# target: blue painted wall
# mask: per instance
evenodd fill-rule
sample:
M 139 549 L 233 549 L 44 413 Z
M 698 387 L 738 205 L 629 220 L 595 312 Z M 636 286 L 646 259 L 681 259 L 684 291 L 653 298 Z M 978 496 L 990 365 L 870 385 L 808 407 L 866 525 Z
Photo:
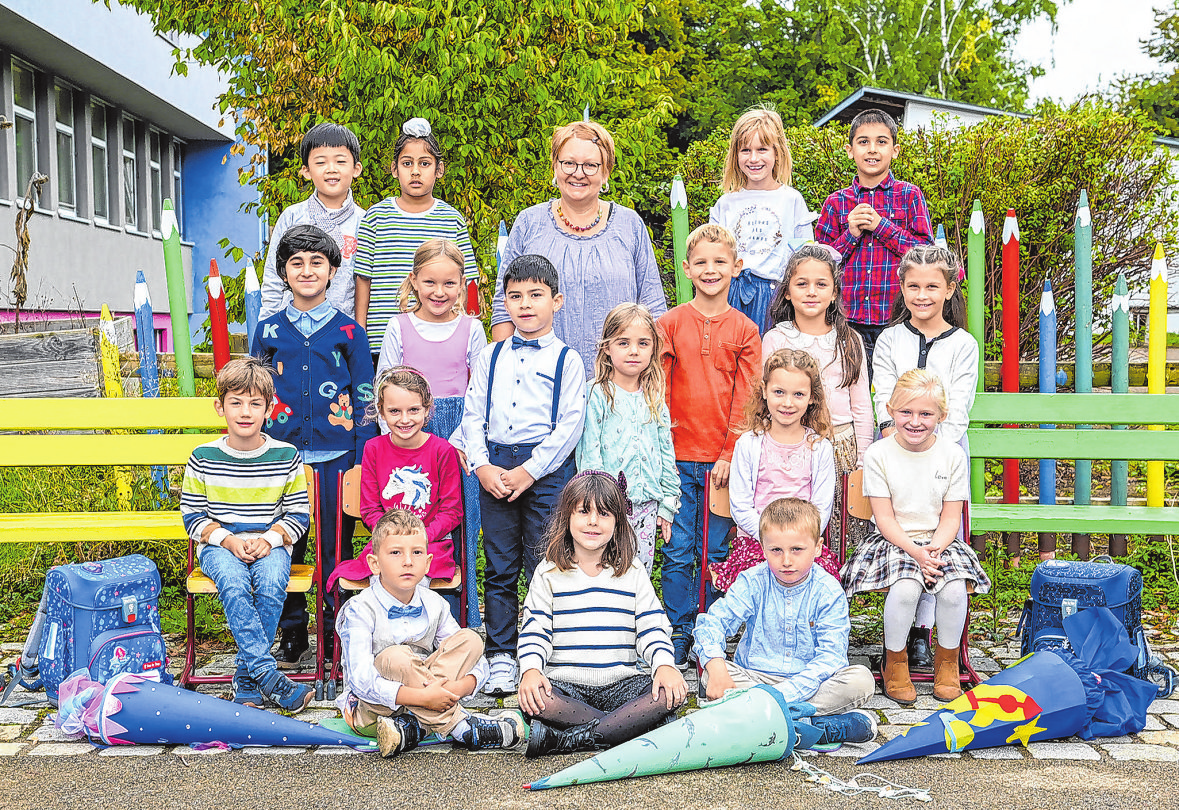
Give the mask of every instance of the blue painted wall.
M 211 259 L 216 259 L 222 275 L 238 275 L 245 263 L 233 264 L 225 255 L 226 250 L 218 245 L 221 239 L 228 238 L 232 246 L 240 247 L 248 258 L 261 249 L 261 229 L 256 212 L 245 213 L 242 208 L 245 204 L 258 199 L 257 187 L 238 184 L 238 169 L 247 165 L 251 151 L 244 156 L 230 155 L 230 143 L 205 141 L 187 143 L 183 176 L 184 189 L 182 234 L 184 241 L 193 243 L 192 276 L 193 301 L 190 327 L 194 346 L 204 340 L 203 324 L 207 318 L 207 295 L 204 283 Z

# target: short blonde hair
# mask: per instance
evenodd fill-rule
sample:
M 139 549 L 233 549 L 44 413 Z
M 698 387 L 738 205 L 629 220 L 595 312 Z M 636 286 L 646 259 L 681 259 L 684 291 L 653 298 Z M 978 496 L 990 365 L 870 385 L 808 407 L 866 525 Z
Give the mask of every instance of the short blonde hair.
M 775 158 L 772 177 L 779 183 L 790 186 L 792 175 L 792 156 L 785 135 L 782 118 L 777 111 L 768 107 L 760 106 L 745 112 L 734 125 L 726 157 L 721 189 L 726 193 L 736 192 L 745 186 L 746 179 L 738 164 L 738 152 L 754 135 L 758 136 L 762 143 L 774 148 Z
M 229 360 L 216 375 L 216 398 L 224 404 L 225 397 L 230 393 L 239 392 L 260 395 L 268 404 L 274 399 L 275 387 L 273 378 L 274 370 L 264 364 L 256 357 L 249 356 Z
M 615 144 L 609 132 L 598 123 L 590 121 L 575 121 L 564 126 L 555 128 L 551 139 L 550 152 L 551 168 L 556 172 L 559 152 L 573 138 L 590 141 L 597 146 L 601 155 L 604 170 L 608 174 L 613 171 L 616 164 Z
M 374 553 L 378 552 L 384 540 L 389 537 L 414 535 L 419 533 L 424 536 L 426 532 L 423 521 L 412 513 L 404 509 L 390 509 L 380 518 L 374 526 L 371 535 L 371 540 Z
M 940 410 L 941 417 L 948 414 L 948 397 L 942 380 L 934 373 L 926 369 L 917 368 L 907 371 L 898 378 L 888 402 L 889 408 L 896 409 L 902 407 L 919 396 L 928 395 L 935 403 Z
M 774 528 L 798 531 L 813 539 L 817 544 L 821 540 L 820 517 L 818 509 L 811 503 L 800 498 L 786 497 L 773 501 L 763 510 L 759 523 L 759 532 L 763 540 L 768 530 Z
M 737 259 L 737 246 L 733 234 L 724 226 L 710 222 L 702 225 L 693 230 L 687 237 L 685 257 L 690 258 L 695 248 L 703 241 L 725 245 L 731 252 L 734 258 Z

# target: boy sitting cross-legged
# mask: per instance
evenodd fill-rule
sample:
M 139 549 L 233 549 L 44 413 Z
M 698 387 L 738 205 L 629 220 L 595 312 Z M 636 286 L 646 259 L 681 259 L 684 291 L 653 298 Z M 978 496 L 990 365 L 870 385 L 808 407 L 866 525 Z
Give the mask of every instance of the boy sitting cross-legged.
M 372 551 L 366 559 L 375 581 L 344 606 L 337 625 L 343 648 L 344 692 L 337 702 L 348 724 L 360 734 L 377 737 L 380 752 L 384 758 L 414 748 L 432 731 L 471 750 L 510 747 L 526 739 L 526 726 L 520 711 L 509 711 L 495 717 L 468 712 L 458 701 L 476 692 L 488 677 L 482 641 L 474 631 L 458 627 L 445 600 L 422 583 L 430 564 L 425 527 L 421 520 L 406 510 L 391 509 L 378 520 L 372 531 Z
M 201 570 L 216 583 L 228 626 L 238 646 L 237 667 L 233 682 L 235 702 L 261 708 L 264 696 L 283 709 L 296 713 L 305 709 L 315 694 L 310 687 L 295 683 L 279 672 L 270 650 L 286 595 L 293 543 L 308 533 L 309 509 L 302 457 L 296 448 L 261 432 L 275 392 L 271 372 L 253 357 L 230 360 L 217 375 L 217 412 L 227 420 L 226 434 L 194 450 L 187 464 L 182 484 L 181 513 L 187 533 L 198 546 Z
M 819 511 L 812 503 L 796 498 L 781 498 L 771 503 L 760 516 L 760 532 L 765 561 L 742 572 L 724 596 L 698 617 L 695 629 L 695 653 L 704 667 L 700 682 L 709 700 L 720 699 L 728 690 L 748 688 L 758 684 L 772 685 L 790 702 L 807 701 L 815 707 L 815 716 L 809 721 L 824 732 L 821 744 L 871 741 L 876 735 L 876 721 L 865 711 L 851 711 L 867 702 L 876 687 L 870 671 L 862 665 L 849 665 L 847 655 L 850 626 L 847 600 L 839 581 L 814 563 L 821 550 Z M 726 640 L 744 624 L 745 628 L 733 660 L 726 660 Z

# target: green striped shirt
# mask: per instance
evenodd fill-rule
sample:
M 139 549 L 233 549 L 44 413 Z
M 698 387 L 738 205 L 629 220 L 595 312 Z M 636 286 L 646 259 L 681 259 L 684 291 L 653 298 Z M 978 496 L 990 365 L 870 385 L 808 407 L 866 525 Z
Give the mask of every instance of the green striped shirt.
M 372 353 L 380 352 L 388 322 L 399 312 L 399 293 L 401 285 L 412 269 L 414 253 L 423 242 L 432 238 L 444 238 L 455 241 L 466 258 L 464 273 L 466 280 L 478 279 L 479 273 L 465 220 L 457 210 L 443 200 L 436 200 L 428 211 L 421 213 L 406 213 L 390 197 L 373 206 L 367 211 L 358 228 L 354 275 L 369 279 L 371 285 L 366 327 Z

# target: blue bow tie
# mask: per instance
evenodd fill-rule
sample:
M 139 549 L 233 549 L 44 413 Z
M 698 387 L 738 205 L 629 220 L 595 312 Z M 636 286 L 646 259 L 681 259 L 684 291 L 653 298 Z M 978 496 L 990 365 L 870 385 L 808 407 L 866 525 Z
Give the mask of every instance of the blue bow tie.
M 424 614 L 424 608 L 420 605 L 404 605 L 399 602 L 395 602 L 393 606 L 388 609 L 388 618 L 391 620 L 402 618 L 409 619 L 414 619 L 420 617 Z
M 512 335 L 512 349 L 515 350 L 525 347 L 539 349 L 540 345 L 538 339 L 524 339 L 517 335 Z

